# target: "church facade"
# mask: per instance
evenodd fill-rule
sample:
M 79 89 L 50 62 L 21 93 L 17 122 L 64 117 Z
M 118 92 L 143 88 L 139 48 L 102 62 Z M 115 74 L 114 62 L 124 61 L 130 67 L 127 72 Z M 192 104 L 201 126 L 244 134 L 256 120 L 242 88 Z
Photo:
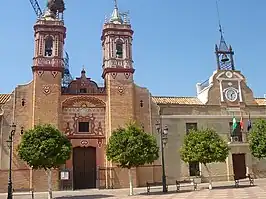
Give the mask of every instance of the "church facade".
M 165 158 L 167 182 L 170 184 L 180 178 L 200 175 L 203 182 L 207 175 L 206 170 L 198 163 L 187 164 L 181 161 L 178 149 L 181 147 L 185 135 L 192 128 L 210 127 L 215 129 L 228 143 L 231 149 L 230 154 L 225 163 L 219 163 L 211 164 L 211 171 L 217 180 L 231 180 L 233 174 L 244 175 L 248 173 L 253 173 L 259 177 L 263 176 L 266 163 L 253 159 L 250 153 L 247 141 L 247 125 L 249 119 L 266 118 L 266 104 L 264 98 L 254 98 L 252 90 L 248 87 L 245 77 L 234 66 L 234 53 L 231 47 L 226 45 L 222 33 L 220 43 L 215 49 L 217 60 L 217 69 L 206 82 L 196 85 L 198 95 L 194 97 L 172 97 L 152 96 L 148 89 L 135 84 L 132 51 L 133 30 L 127 17 L 121 16 L 116 5 L 110 18 L 104 23 L 101 37 L 103 57 L 102 70 L 102 77 L 105 83 L 102 87 L 88 77 L 84 68 L 79 78 L 72 80 L 67 84 L 62 84 L 62 78 L 66 72 L 66 64 L 63 57 L 66 29 L 63 20 L 54 15 L 49 10 L 34 24 L 34 53 L 32 70 L 34 79 L 28 84 L 20 85 L 10 94 L 0 94 L 0 135 L 1 139 L 0 148 L 0 192 L 6 192 L 9 166 L 9 149 L 6 143 L 11 130 L 10 124 L 14 123 L 16 127 L 16 132 L 14 136 L 14 149 L 16 148 L 24 131 L 32 128 L 36 125 L 48 123 L 57 127 L 70 139 L 73 146 L 72 157 L 60 169 L 53 172 L 54 189 L 119 188 L 128 186 L 128 178 L 127 171 L 119 168 L 106 160 L 105 147 L 113 130 L 134 118 L 146 131 L 158 137 L 155 125 L 159 119 L 162 126 L 167 125 L 169 129 L 168 142 L 165 148 Z M 47 191 L 47 180 L 45 172 L 32 170 L 24 162 L 19 159 L 15 150 L 13 150 L 12 158 L 13 182 L 14 188 L 26 188 L 31 187 L 38 191 Z M 160 159 L 152 165 L 148 165 L 134 169 L 133 176 L 135 186 L 145 186 L 146 182 L 161 181 L 161 172 Z M 231 130 L 231 124 L 233 115 L 239 121 L 241 117 L 245 127 L 239 130 L 237 134 L 232 137 Z

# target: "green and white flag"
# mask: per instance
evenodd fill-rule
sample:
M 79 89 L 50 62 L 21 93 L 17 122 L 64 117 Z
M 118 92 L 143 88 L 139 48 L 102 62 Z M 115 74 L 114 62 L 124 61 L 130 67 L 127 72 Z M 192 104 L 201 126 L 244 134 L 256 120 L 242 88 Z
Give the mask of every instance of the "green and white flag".
M 235 135 L 235 131 L 237 127 L 237 122 L 235 116 L 233 116 L 232 122 L 233 120 L 232 129 L 232 135 L 234 136 Z

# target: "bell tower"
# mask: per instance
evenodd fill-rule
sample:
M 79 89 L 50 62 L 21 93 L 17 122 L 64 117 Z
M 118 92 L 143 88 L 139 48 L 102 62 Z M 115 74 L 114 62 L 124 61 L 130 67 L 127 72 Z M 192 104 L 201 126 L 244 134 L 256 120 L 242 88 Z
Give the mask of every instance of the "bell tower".
M 215 45 L 215 51 L 217 62 L 217 69 L 220 70 L 235 70 L 234 61 L 234 57 L 233 59 L 234 52 L 232 49 L 231 45 L 228 47 L 225 41 L 222 30 L 221 25 L 218 26 L 220 26 L 219 30 L 221 35 L 220 37 L 220 41 L 219 46 L 217 45 Z
M 111 131 L 119 126 L 122 126 L 131 119 L 134 119 L 134 91 L 135 87 L 133 77 L 134 72 L 132 56 L 132 43 L 133 31 L 128 17 L 128 13 L 120 13 L 118 7 L 116 0 L 114 2 L 114 9 L 110 17 L 106 19 L 103 27 L 101 39 L 102 43 L 103 60 L 103 64 L 102 66 L 103 70 L 102 77 L 104 78 L 107 91 L 108 100 L 107 109 L 107 134 L 110 135 Z
M 60 104 L 61 88 L 62 74 L 64 69 L 63 60 L 63 54 L 64 40 L 66 36 L 66 30 L 62 16 L 65 9 L 63 0 L 59 1 L 49 1 L 45 13 L 39 18 L 34 26 L 34 31 L 35 45 L 33 63 L 32 69 L 33 73 L 33 125 L 40 123 L 49 123 L 59 127 Z

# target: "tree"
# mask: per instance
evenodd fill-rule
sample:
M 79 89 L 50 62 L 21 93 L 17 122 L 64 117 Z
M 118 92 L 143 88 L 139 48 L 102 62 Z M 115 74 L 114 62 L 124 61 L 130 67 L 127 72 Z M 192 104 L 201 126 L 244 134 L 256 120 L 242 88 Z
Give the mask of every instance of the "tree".
M 262 159 L 266 158 L 266 121 L 263 119 L 257 119 L 252 126 L 252 128 L 249 135 L 249 147 L 252 154 L 255 158 Z
M 136 123 L 132 123 L 127 124 L 125 128 L 121 127 L 113 131 L 111 136 L 109 139 L 106 150 L 107 159 L 117 164 L 119 167 L 128 169 L 130 188 L 130 195 L 133 195 L 133 182 L 131 172 L 131 168 L 140 166 L 146 164 L 152 163 L 159 158 L 159 148 L 157 145 L 156 138 L 150 134 L 144 132 L 141 127 L 139 127 Z
M 48 176 L 48 198 L 51 199 L 52 197 L 52 180 L 51 169 L 60 167 L 63 164 L 69 159 L 71 154 L 72 146 L 69 140 L 57 129 L 51 125 L 46 124 L 44 125 L 37 125 L 32 129 L 27 131 L 23 134 L 22 139 L 18 147 L 18 154 L 21 159 L 25 161 L 28 165 L 34 169 L 44 169 Z
M 211 172 L 207 165 L 208 163 L 219 162 L 225 162 L 226 158 L 228 157 L 230 148 L 229 148 L 227 144 L 213 129 L 211 129 L 205 128 L 207 129 L 193 130 L 189 131 L 188 135 L 185 136 L 184 143 L 180 150 L 182 160 L 187 163 L 192 162 L 198 162 L 204 165 L 208 173 L 209 179 L 209 189 L 212 189 L 212 185 Z

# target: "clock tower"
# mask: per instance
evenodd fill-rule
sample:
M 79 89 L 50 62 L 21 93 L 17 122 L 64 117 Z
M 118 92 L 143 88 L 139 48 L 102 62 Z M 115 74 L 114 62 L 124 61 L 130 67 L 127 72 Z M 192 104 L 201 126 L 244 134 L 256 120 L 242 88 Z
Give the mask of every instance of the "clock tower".
M 220 33 L 221 33 L 219 45 L 215 45 L 215 51 L 217 63 L 217 72 L 218 70 L 217 78 L 220 88 L 220 98 L 221 104 L 225 104 L 228 106 L 239 106 L 243 101 L 241 89 L 241 83 L 244 79 L 240 72 L 235 70 L 234 57 L 234 52 L 231 45 L 228 46 L 225 41 L 222 31 L 220 27 Z

